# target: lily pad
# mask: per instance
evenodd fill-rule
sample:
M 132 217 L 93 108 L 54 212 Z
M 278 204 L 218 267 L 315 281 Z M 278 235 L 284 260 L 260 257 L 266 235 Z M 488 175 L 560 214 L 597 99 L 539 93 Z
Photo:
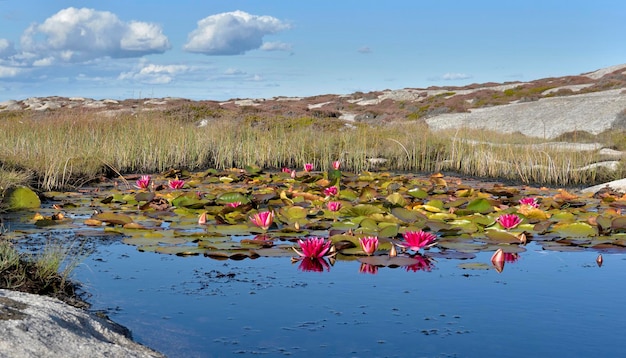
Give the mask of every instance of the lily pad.
M 553 227 L 552 232 L 559 235 L 563 237 L 578 237 L 593 236 L 597 235 L 597 230 L 589 224 L 580 222 L 575 222 L 573 223 L 559 224 L 555 224 Z
M 103 212 L 105 213 L 100 213 L 93 216 L 92 219 L 98 220 L 104 222 L 111 223 L 109 224 L 124 225 L 133 222 L 133 220 L 130 216 L 123 214 L 116 213 L 110 212 Z
M 483 198 L 479 198 L 472 201 L 468 203 L 467 208 L 467 209 L 481 214 L 485 214 L 490 213 L 494 211 L 493 206 L 489 201 Z

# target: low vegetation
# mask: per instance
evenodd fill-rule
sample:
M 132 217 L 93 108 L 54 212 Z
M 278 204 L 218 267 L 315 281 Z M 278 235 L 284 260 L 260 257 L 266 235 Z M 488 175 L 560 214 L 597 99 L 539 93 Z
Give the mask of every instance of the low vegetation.
M 0 114 L 0 187 L 4 189 L 13 185 L 26 184 L 44 190 L 76 188 L 105 176 L 118 176 L 129 173 L 153 173 L 176 169 L 201 170 L 208 168 L 222 169 L 255 165 L 266 169 L 299 168 L 310 161 L 318 168 L 329 168 L 333 160 L 340 160 L 344 169 L 353 171 L 379 170 L 423 172 L 452 171 L 462 174 L 514 180 L 519 182 L 558 185 L 578 185 L 614 179 L 625 174 L 622 166 L 621 172 L 604 172 L 600 170 L 575 170 L 600 159 L 593 151 L 574 151 L 548 147 L 537 148 L 539 140 L 518 135 L 496 135 L 487 131 L 465 131 L 431 132 L 421 121 L 403 121 L 381 124 L 352 122 L 348 124 L 334 117 L 304 116 L 290 117 L 257 113 L 226 111 L 189 105 L 181 108 L 164 111 L 142 111 L 109 117 L 100 114 L 66 109 L 41 113 L 28 112 Z M 580 134 L 574 141 L 600 141 L 615 149 L 624 150 L 626 146 L 624 131 L 613 130 L 597 136 Z M 204 126 L 197 126 L 202 116 Z M 382 163 L 374 158 L 385 158 Z
M 66 247 L 58 243 L 49 243 L 39 254 L 20 253 L 9 240 L 4 240 L 0 234 L 0 288 L 54 297 L 74 306 L 79 307 L 84 307 L 88 305 L 80 299 L 76 291 L 76 285 L 68 278 L 80 261 L 81 255 L 70 254 Z

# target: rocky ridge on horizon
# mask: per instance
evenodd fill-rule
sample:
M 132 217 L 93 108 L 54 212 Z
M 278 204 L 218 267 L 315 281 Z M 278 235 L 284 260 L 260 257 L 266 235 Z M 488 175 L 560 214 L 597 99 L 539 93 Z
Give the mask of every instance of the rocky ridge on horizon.
M 626 129 L 626 63 L 575 76 L 567 76 L 520 82 L 473 84 L 461 87 L 431 87 L 424 89 L 410 88 L 343 95 L 330 94 L 307 97 L 275 97 L 267 99 L 233 99 L 226 101 L 201 100 L 197 101 L 181 98 L 155 98 L 118 100 L 75 97 L 38 97 L 0 102 L 0 114 L 13 111 L 31 111 L 37 119 L 43 113 L 76 109 L 113 117 L 146 111 L 165 110 L 176 112 L 177 108 L 188 106 L 204 107 L 218 111 L 229 111 L 234 117 L 247 115 L 264 116 L 335 118 L 349 122 L 363 122 L 373 124 L 386 124 L 402 122 L 425 123 L 433 130 L 452 128 L 468 128 L 489 129 L 510 133 L 517 132 L 529 136 L 551 139 L 571 131 L 586 131 L 594 135 L 609 129 Z

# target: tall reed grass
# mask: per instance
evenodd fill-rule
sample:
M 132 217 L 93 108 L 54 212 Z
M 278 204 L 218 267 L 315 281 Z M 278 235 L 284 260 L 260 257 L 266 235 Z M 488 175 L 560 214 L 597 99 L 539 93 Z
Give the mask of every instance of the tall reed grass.
M 105 173 L 152 173 L 175 169 L 202 170 L 208 168 L 222 169 L 252 165 L 274 170 L 282 167 L 299 168 L 311 161 L 319 171 L 329 168 L 333 160 L 341 160 L 343 168 L 357 172 L 378 168 L 367 159 L 385 157 L 384 170 L 415 172 L 454 171 L 471 175 L 559 185 L 587 183 L 596 179 L 596 172 L 573 170 L 596 160 L 594 153 L 552 149 L 538 149 L 532 146 L 537 140 L 513 135 L 507 136 L 481 131 L 431 132 L 425 125 L 413 122 L 377 126 L 355 123 L 349 126 L 337 119 L 289 118 L 260 118 L 250 117 L 209 119 L 207 126 L 199 127 L 192 122 L 169 117 L 162 111 L 142 112 L 111 117 L 86 112 L 63 110 L 42 115 L 12 115 L 0 121 L 0 161 L 5 170 L 28 173 L 35 180 L 34 185 L 45 190 L 67 188 L 78 186 Z

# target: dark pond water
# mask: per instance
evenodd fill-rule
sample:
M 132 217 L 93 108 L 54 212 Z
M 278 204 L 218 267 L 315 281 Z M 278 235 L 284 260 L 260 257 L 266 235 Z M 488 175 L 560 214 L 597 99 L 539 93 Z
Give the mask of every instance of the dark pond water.
M 402 268 L 380 268 L 376 274 L 361 273 L 357 261 L 338 261 L 325 272 L 303 272 L 287 258 L 267 258 L 220 261 L 200 256 L 186 257 L 138 252 L 135 247 L 115 242 L 99 246 L 77 270 L 75 278 L 84 283 L 94 310 L 104 311 L 114 320 L 132 330 L 135 340 L 173 357 L 218 357 L 236 355 L 362 357 L 366 356 L 395 357 L 573 356 L 615 356 L 620 349 L 626 325 L 626 296 L 622 285 L 626 276 L 626 255 L 604 253 L 604 266 L 598 267 L 595 262 L 597 252 L 555 252 L 530 244 L 517 262 L 506 264 L 504 271 L 461 269 L 458 265 L 470 262 L 489 263 L 490 253 L 479 254 L 471 261 L 438 259 L 430 271 L 408 271 Z

